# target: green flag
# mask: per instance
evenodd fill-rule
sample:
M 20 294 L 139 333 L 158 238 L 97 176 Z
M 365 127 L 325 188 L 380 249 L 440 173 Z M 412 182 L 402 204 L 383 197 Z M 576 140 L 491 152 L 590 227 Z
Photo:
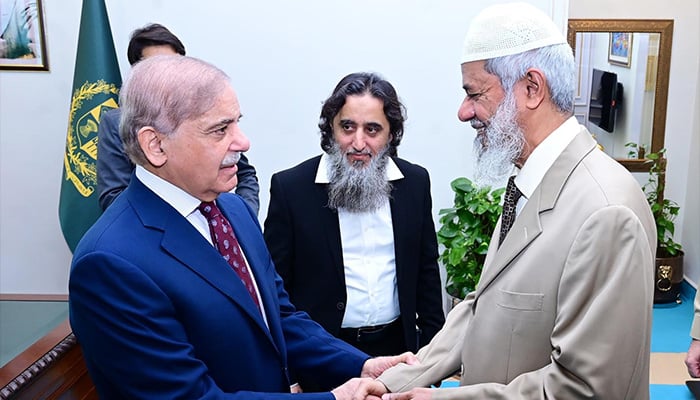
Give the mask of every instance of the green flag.
M 69 248 L 73 251 L 84 234 L 101 214 L 98 199 L 96 169 L 97 147 L 97 130 L 102 113 L 118 106 L 118 92 L 121 85 L 121 78 L 108 17 L 104 0 L 83 0 L 77 52 L 73 82 L 73 93 L 70 104 L 62 183 L 59 204 L 59 217 L 62 231 Z

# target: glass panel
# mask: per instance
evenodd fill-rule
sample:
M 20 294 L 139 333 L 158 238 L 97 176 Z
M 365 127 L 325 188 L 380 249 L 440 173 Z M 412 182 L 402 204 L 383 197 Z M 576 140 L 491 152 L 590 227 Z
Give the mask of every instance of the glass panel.
M 29 301 L 1 300 L 0 305 L 0 366 L 3 366 L 35 342 L 44 336 L 68 318 L 68 301 Z

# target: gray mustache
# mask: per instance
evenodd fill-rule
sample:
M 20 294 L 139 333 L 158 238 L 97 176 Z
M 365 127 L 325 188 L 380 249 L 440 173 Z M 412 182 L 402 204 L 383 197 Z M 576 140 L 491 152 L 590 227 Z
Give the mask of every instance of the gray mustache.
M 229 167 L 235 165 L 239 161 L 241 156 L 241 152 L 233 152 L 235 153 L 231 153 L 227 154 L 221 164 L 222 167 Z

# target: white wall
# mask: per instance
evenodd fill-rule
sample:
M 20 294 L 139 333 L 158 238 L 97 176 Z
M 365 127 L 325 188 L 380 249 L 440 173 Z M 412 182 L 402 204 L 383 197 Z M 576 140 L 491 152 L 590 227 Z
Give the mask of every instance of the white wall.
M 666 129 L 666 144 L 668 160 L 666 197 L 679 203 L 681 207 L 681 214 L 677 220 L 675 239 L 683 245 L 686 254 L 684 268 L 687 277 L 696 283 L 700 277 L 700 221 L 698 184 L 700 148 L 698 136 L 700 136 L 700 119 L 698 115 L 700 92 L 699 84 L 700 74 L 700 1 L 676 0 L 661 1 L 653 0 L 628 0 L 613 2 L 606 0 L 569 0 L 569 18 L 621 19 L 674 19 L 674 26 L 668 97 Z
M 432 174 L 434 213 L 453 204 L 449 181 L 458 176 L 470 176 L 473 131 L 455 117 L 462 96 L 459 56 L 468 21 L 485 5 L 504 1 L 488 0 L 479 4 L 462 0 L 358 0 L 351 2 L 336 0 L 308 0 L 301 2 L 279 0 L 223 1 L 106 0 L 116 47 L 123 73 L 127 72 L 126 48 L 130 31 L 153 21 L 167 26 L 184 41 L 188 54 L 213 62 L 231 75 L 245 116 L 241 125 L 253 143 L 248 157 L 257 168 L 261 186 L 261 221 L 266 213 L 271 174 L 320 153 L 317 124 L 321 103 L 344 74 L 361 70 L 378 71 L 394 84 L 408 111 L 405 136 L 399 152 L 402 157 L 425 166 Z M 57 207 L 81 5 L 80 0 L 44 0 L 50 72 L 0 72 L 0 293 L 66 293 L 70 255 L 58 226 Z M 529 0 L 553 16 L 563 30 L 569 6 L 564 0 Z

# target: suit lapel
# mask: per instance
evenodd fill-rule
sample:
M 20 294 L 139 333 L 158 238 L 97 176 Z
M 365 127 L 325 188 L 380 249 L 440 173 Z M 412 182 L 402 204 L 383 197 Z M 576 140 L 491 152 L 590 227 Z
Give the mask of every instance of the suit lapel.
M 332 258 L 332 265 L 336 265 L 336 272 L 344 284 L 345 278 L 344 262 L 342 252 L 342 241 L 340 233 L 339 221 L 337 211 L 331 209 L 327 207 L 324 207 L 319 213 L 319 217 L 324 228 L 327 248 Z
M 404 243 L 402 234 L 406 232 L 414 232 L 416 228 L 410 224 L 416 220 L 411 217 L 410 211 L 407 206 L 410 194 L 406 192 L 408 188 L 406 186 L 406 178 L 392 181 L 393 188 L 391 192 L 390 205 L 394 243 L 395 269 L 397 280 L 397 286 L 400 288 L 403 281 L 403 269 L 398 267 L 406 264 L 404 257 L 407 253 L 404 249 Z
M 187 220 L 168 204 L 143 185 L 138 179 L 134 178 L 130 195 L 132 199 L 131 204 L 145 226 L 163 231 L 161 246 L 163 250 L 179 261 L 227 297 L 247 314 L 264 332 L 268 331 L 256 306 L 237 275 L 219 253 Z
M 535 206 L 539 201 L 539 194 L 537 189 L 517 218 L 505 240 L 500 248 L 498 246 L 500 227 L 500 220 L 493 232 L 490 243 L 482 275 L 477 286 L 476 295 L 477 297 L 490 285 L 521 251 L 522 251 L 541 233 L 542 229 L 539 216 L 540 210 Z
M 276 287 L 274 283 L 275 277 L 270 277 L 267 268 L 270 264 L 270 257 L 261 235 L 259 227 L 255 223 L 241 199 L 232 200 L 230 196 L 222 195 L 218 200 L 221 205 L 221 209 L 225 216 L 230 222 L 250 268 L 255 278 L 266 316 L 268 325 L 265 331 L 280 353 L 282 353 L 284 339 L 280 322 L 279 307 Z M 239 287 L 241 293 L 245 293 L 246 305 L 246 309 L 264 328 L 264 322 L 261 318 L 257 307 L 249 296 L 242 283 Z M 240 204 L 236 205 L 237 200 Z
M 270 285 L 264 284 L 267 278 L 265 268 L 265 260 L 269 259 L 264 246 L 259 245 L 260 238 L 256 239 L 254 235 L 259 234 L 258 228 L 244 222 L 251 217 L 247 214 L 247 210 L 242 207 L 230 207 L 231 203 L 220 197 L 219 201 L 222 205 L 221 210 L 230 222 L 251 270 L 256 278 L 256 282 L 262 299 L 264 304 L 276 304 L 276 293 L 272 293 Z M 259 314 L 257 308 L 251 299 L 250 303 L 246 302 L 246 308 L 252 312 L 254 311 L 256 316 Z M 242 283 L 240 286 L 241 291 L 247 293 Z M 249 295 L 246 300 L 250 299 Z
M 582 129 L 554 162 L 516 219 L 509 233 L 499 249 L 498 244 L 501 220 L 497 225 L 492 236 L 483 271 L 476 292 L 478 298 L 485 290 L 511 263 L 542 231 L 540 215 L 553 208 L 565 184 L 572 172 L 588 153 L 595 149 L 595 143 L 586 130 Z
M 323 235 L 326 247 L 331 259 L 331 265 L 334 265 L 340 281 L 344 284 L 345 280 L 344 260 L 342 254 L 342 244 L 339 224 L 338 211 L 331 209 L 328 205 L 328 185 L 313 182 L 312 197 L 308 200 L 314 203 L 317 211 L 309 218 L 317 218 L 318 226 L 322 227 Z M 318 163 L 316 163 L 312 173 L 314 177 L 318 167 Z

